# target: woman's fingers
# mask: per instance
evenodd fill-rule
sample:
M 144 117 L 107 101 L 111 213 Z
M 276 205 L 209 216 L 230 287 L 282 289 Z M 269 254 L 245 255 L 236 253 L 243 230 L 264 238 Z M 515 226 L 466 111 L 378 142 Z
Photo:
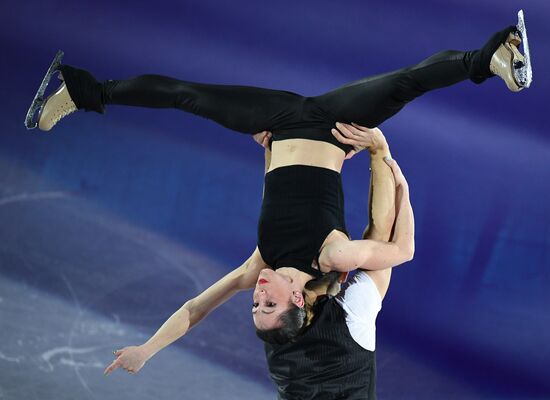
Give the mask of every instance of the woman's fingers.
M 118 358 L 112 362 L 104 371 L 104 375 L 108 375 L 115 370 L 120 367 L 120 363 L 121 364 Z
M 119 358 L 115 360 L 105 369 L 104 374 L 107 375 L 111 374 L 114 371 L 119 368 L 121 368 L 130 374 L 134 374 L 137 373 L 136 369 L 122 362 L 120 358 Z

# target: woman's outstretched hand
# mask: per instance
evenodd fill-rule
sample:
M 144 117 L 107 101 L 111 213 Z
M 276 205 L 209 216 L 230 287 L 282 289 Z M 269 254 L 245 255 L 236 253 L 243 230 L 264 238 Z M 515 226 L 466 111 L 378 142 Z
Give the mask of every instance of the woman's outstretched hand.
M 253 135 L 253 139 L 259 144 L 266 149 L 269 149 L 269 145 L 271 137 L 272 137 L 272 133 L 268 131 L 262 131 L 264 132 L 260 132 Z
M 376 128 L 372 128 L 372 129 L 358 125 L 354 123 L 350 124 L 338 123 L 331 131 L 339 142 L 353 146 L 353 149 L 347 154 L 345 159 L 347 160 L 353 157 L 354 155 L 363 150 L 368 149 L 371 154 L 373 154 L 380 150 L 386 149 L 388 145 L 385 138 L 380 129 Z
M 114 351 L 115 359 L 105 370 L 103 374 L 108 375 L 112 372 L 118 368 L 122 368 L 131 374 L 135 374 L 144 366 L 145 362 L 150 358 L 142 346 L 130 346 L 122 349 Z

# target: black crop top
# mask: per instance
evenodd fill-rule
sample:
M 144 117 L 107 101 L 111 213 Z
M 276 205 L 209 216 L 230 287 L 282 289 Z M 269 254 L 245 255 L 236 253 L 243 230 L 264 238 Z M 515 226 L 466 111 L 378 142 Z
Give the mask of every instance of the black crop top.
M 307 129 L 303 128 L 293 132 L 289 130 L 283 131 L 274 131 L 272 141 L 280 141 L 290 139 L 306 139 L 320 141 L 332 144 L 337 147 L 343 150 L 347 155 L 352 149 L 353 151 L 353 146 L 342 143 L 338 141 L 330 131 L 331 127 L 320 128 L 316 128 L 308 127 Z
M 274 269 L 282 267 L 292 267 L 318 278 L 323 274 L 311 266 L 318 255 L 321 245 L 333 229 L 346 233 L 344 218 L 344 199 L 340 174 L 330 169 L 299 165 L 293 165 L 278 168 L 266 174 L 264 197 L 258 227 L 258 247 L 264 261 Z
M 338 119 L 319 104 L 314 98 L 308 97 L 302 97 L 302 101 L 299 103 L 299 107 L 290 110 L 291 113 L 299 116 L 299 119 L 292 119 L 292 121 L 272 129 L 272 140 L 277 141 L 300 138 L 326 142 L 332 144 L 341 149 L 347 154 L 353 149 L 353 146 L 339 142 L 331 132 L 331 129 L 336 127 L 335 125 Z

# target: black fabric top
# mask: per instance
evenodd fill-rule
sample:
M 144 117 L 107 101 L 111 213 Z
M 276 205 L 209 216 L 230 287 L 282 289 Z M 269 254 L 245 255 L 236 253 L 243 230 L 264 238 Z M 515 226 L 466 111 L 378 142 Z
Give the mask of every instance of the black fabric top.
M 278 130 L 273 131 L 272 141 L 280 141 L 290 139 L 306 139 L 320 141 L 332 144 L 342 150 L 347 154 L 355 148 L 351 145 L 345 144 L 338 141 L 335 136 L 331 133 L 331 129 L 335 127 L 334 124 L 323 124 L 327 126 L 314 127 L 308 126 L 294 129 Z
M 322 107 L 322 102 L 315 98 L 301 96 L 299 106 L 287 110 L 288 113 L 297 117 L 292 119 L 292 123 L 279 124 L 271 129 L 273 135 L 272 140 L 277 141 L 300 138 L 314 140 L 329 143 L 343 150 L 346 154 L 353 150 L 353 146 L 339 142 L 330 131 L 334 128 L 337 121 L 347 121 L 348 119 L 343 116 L 339 118 L 329 112 L 330 107 Z
M 355 400 L 376 399 L 376 372 L 375 353 L 361 347 L 351 336 L 345 320 L 345 312 L 334 298 L 323 297 L 314 307 L 315 316 L 313 321 L 306 331 L 293 342 L 280 345 L 264 344 L 270 375 L 278 389 L 278 400 L 327 400 L 338 399 Z
M 264 197 L 258 227 L 258 247 L 264 261 L 274 269 L 282 267 L 292 267 L 318 278 L 323 274 L 312 266 L 312 262 L 316 259 L 322 244 L 331 231 L 335 229 L 346 232 L 344 217 L 344 202 L 341 178 L 338 172 L 324 168 L 299 165 L 294 165 L 278 168 L 266 174 L 265 179 Z

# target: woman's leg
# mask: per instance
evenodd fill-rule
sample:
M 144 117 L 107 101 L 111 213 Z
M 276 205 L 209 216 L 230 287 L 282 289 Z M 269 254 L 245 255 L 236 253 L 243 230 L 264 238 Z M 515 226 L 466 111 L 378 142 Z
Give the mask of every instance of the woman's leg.
M 480 83 L 493 75 L 489 69 L 491 58 L 500 44 L 504 43 L 508 37 L 509 33 L 517 30 L 513 25 L 504 30 L 496 33 L 480 50 L 465 52 L 451 50 L 438 53 L 416 65 L 388 73 L 371 77 L 349 84 L 323 95 L 313 98 L 316 103 L 333 116 L 336 120 L 344 122 L 354 122 L 371 128 L 377 126 L 401 110 L 407 103 L 429 91 L 449 86 L 467 79 Z
M 266 130 L 272 130 L 283 127 L 291 121 L 299 118 L 303 97 L 294 93 L 253 87 L 205 84 L 189 82 L 159 75 L 144 75 L 126 80 L 110 80 L 100 83 L 87 71 L 65 65 L 60 68 L 69 93 L 77 108 L 104 113 L 105 106 L 113 104 L 155 108 L 173 108 L 192 113 L 212 120 L 230 129 L 244 133 L 251 134 Z

